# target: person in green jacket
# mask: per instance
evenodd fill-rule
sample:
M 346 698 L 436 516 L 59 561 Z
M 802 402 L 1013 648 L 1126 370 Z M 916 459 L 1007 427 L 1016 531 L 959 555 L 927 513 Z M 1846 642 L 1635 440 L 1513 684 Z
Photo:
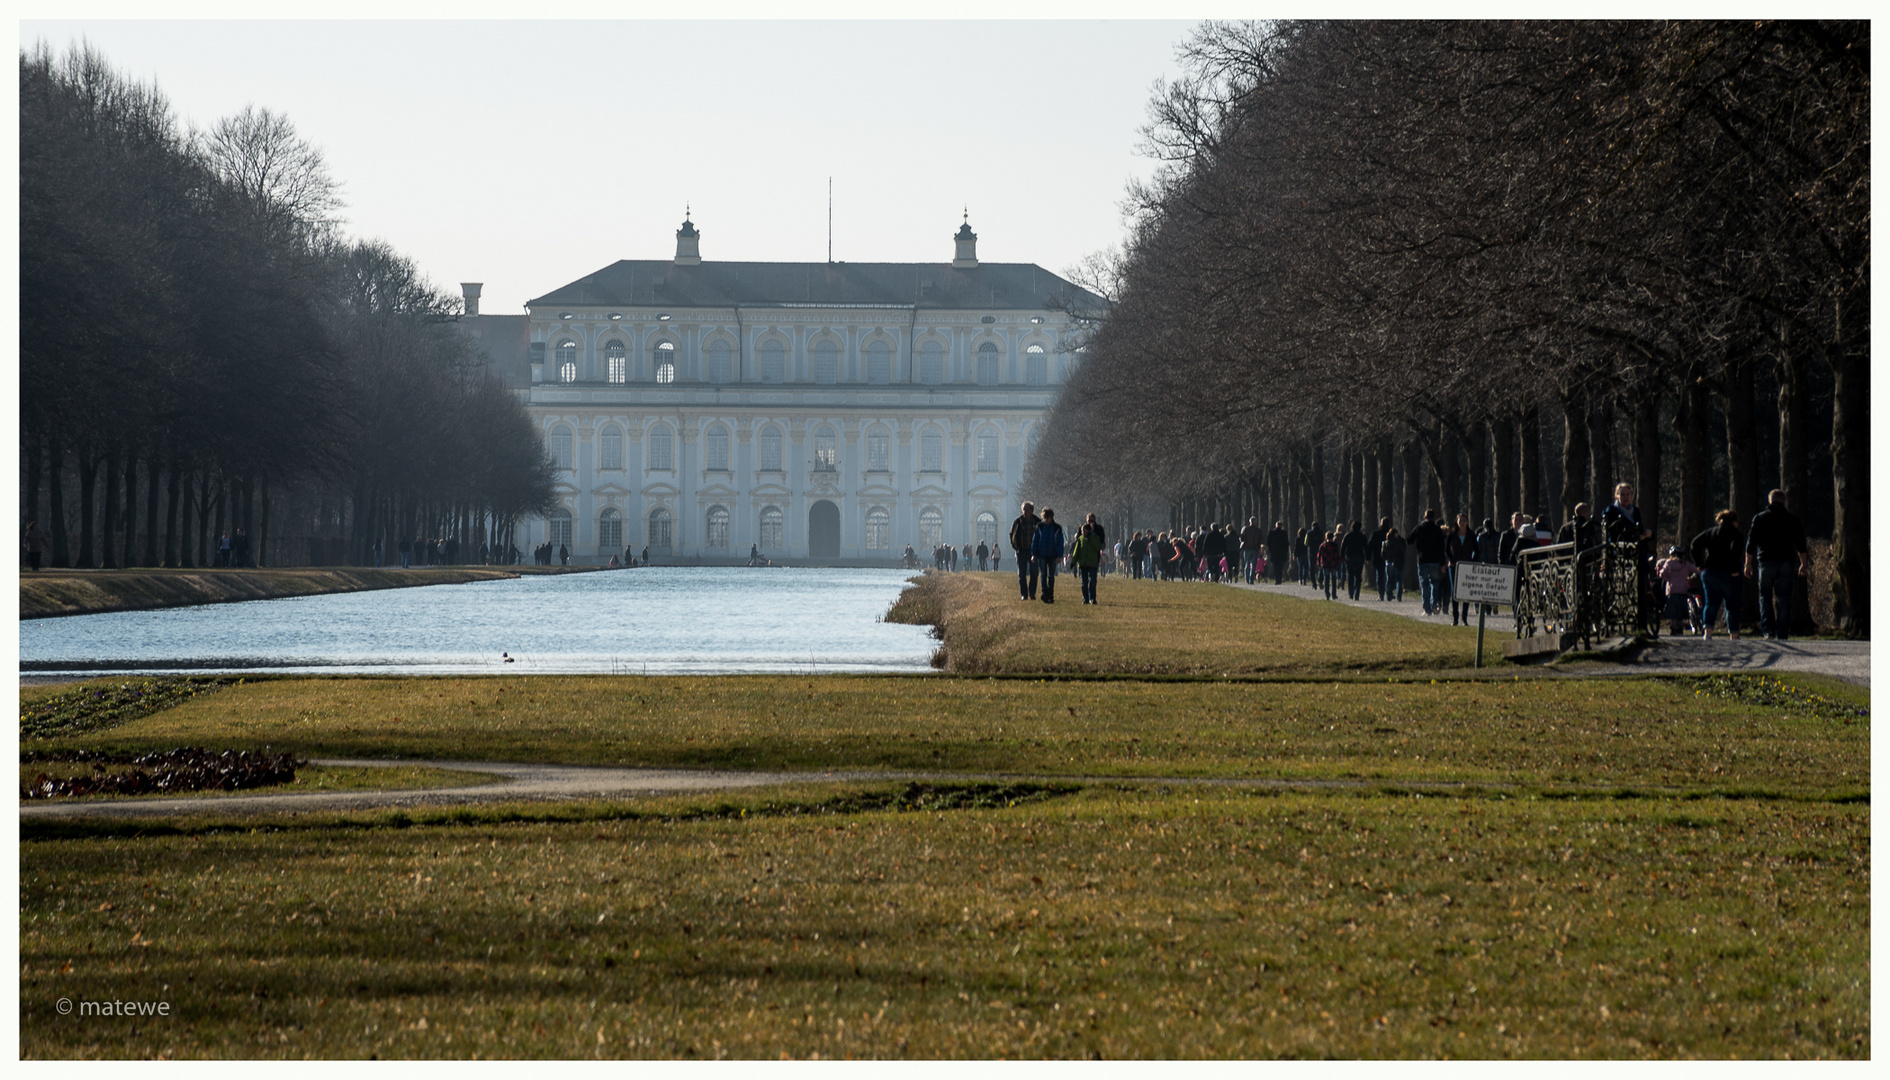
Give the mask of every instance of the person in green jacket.
M 1084 604 L 1095 604 L 1099 565 L 1103 546 L 1102 531 L 1092 522 L 1085 521 L 1072 548 L 1071 557 L 1078 571 Z

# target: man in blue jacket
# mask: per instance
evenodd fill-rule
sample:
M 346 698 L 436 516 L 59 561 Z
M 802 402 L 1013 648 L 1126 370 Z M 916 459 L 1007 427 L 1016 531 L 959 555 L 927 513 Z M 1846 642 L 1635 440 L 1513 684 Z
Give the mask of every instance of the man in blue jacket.
M 1056 522 L 1053 510 L 1046 507 L 1041 513 L 1041 521 L 1036 528 L 1030 547 L 1030 554 L 1037 567 L 1037 573 L 1043 602 L 1047 604 L 1053 603 L 1054 580 L 1058 564 L 1064 553 L 1064 531 Z

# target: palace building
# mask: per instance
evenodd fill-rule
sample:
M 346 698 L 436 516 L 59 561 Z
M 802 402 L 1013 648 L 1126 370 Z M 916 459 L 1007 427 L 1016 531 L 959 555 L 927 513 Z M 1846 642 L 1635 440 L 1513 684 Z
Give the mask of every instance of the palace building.
M 685 219 L 671 260 L 622 260 L 528 302 L 528 316 L 478 316 L 478 284 L 467 284 L 467 327 L 522 396 L 558 470 L 560 506 L 547 518 L 527 523 L 516 543 L 525 552 L 546 540 L 569 547 L 574 563 L 601 563 L 628 548 L 661 563 L 745 562 L 752 547 L 779 563 L 869 565 L 894 563 L 910 544 L 923 560 L 937 544 L 998 543 L 1016 509 L 1020 479 L 1056 387 L 1079 358 L 1070 308 L 1100 310 L 1100 298 L 1033 264 L 979 262 L 969 221 L 957 231 L 953 260 L 939 263 L 719 262 L 700 257 L 700 232 Z

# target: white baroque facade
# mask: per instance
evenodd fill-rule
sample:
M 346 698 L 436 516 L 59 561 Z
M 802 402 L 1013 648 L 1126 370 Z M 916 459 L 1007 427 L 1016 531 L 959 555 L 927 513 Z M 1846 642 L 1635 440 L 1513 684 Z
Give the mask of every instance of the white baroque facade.
M 924 559 L 937 544 L 998 543 L 1014 512 L 1023 469 L 1045 411 L 1076 357 L 1069 306 L 1100 307 L 1100 299 L 1035 265 L 979 263 L 969 223 L 959 229 L 951 263 L 755 263 L 703 261 L 696 227 L 684 221 L 672 260 L 623 260 L 527 303 L 527 368 L 520 390 L 558 468 L 558 510 L 526 525 L 517 543 L 526 553 L 546 539 L 569 546 L 574 563 L 603 563 L 626 548 L 660 563 L 745 562 L 752 547 L 779 563 L 893 564 L 909 544 Z M 477 285 L 468 285 L 469 314 L 476 312 Z

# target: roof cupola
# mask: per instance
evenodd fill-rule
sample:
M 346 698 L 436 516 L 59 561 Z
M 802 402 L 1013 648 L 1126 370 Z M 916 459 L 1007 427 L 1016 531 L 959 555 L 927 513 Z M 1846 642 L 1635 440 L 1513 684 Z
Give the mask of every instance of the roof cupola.
M 977 237 L 968 224 L 968 207 L 965 212 L 965 220 L 955 235 L 955 257 L 951 265 L 955 268 L 975 268 L 978 264 L 975 249 Z
M 685 220 L 676 234 L 677 244 L 674 262 L 675 266 L 695 266 L 700 264 L 699 245 L 699 233 L 689 218 L 689 211 L 686 206 Z

